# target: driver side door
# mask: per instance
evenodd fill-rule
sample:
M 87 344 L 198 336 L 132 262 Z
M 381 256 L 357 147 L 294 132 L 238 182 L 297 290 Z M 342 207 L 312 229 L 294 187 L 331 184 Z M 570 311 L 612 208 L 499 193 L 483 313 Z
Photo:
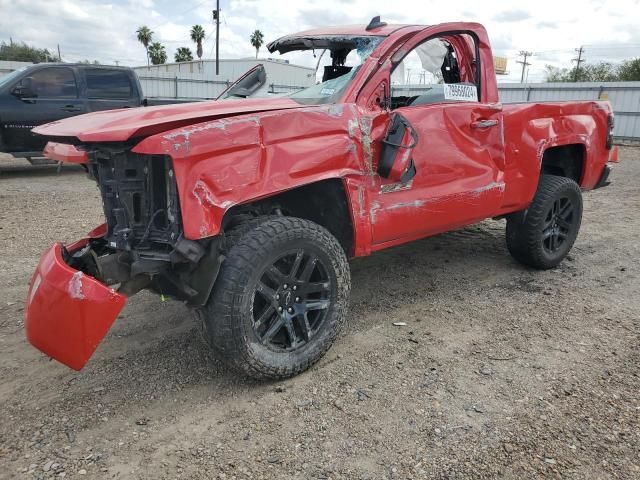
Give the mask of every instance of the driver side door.
M 504 191 L 504 147 L 502 137 L 502 109 L 500 104 L 482 102 L 475 81 L 468 68 L 466 76 L 449 76 L 447 80 L 458 80 L 454 83 L 436 83 L 429 85 L 405 73 L 410 68 L 405 68 L 403 75 L 398 77 L 405 82 L 392 84 L 390 116 L 392 120 L 399 114 L 414 132 L 415 144 L 409 148 L 399 146 L 397 160 L 406 162 L 415 169 L 410 180 L 397 177 L 391 178 L 379 169 L 371 193 L 371 216 L 373 249 L 443 232 L 473 223 L 492 216 L 499 211 Z M 455 53 L 460 61 L 464 50 Z M 388 149 L 384 138 L 382 150 Z M 454 44 L 445 40 L 447 46 Z M 437 65 L 443 65 L 438 58 Z M 421 46 L 426 40 L 416 44 Z

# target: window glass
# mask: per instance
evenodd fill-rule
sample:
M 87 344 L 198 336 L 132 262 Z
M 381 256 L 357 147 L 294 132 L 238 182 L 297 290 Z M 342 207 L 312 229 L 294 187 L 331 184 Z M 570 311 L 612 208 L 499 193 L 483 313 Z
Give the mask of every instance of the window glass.
M 396 66 L 392 72 L 391 79 L 392 108 L 449 102 L 478 102 L 478 87 L 476 83 L 475 45 L 473 40 L 469 35 L 460 34 L 439 38 L 433 38 L 418 45 L 403 58 Z
M 36 97 L 41 98 L 77 98 L 78 92 L 74 74 L 70 68 L 62 67 L 51 67 L 36 71 L 31 75 L 32 83 L 32 89 Z
M 331 48 L 323 50 L 319 48 L 315 49 L 295 50 L 291 52 L 291 63 L 311 64 L 316 66 L 316 84 L 289 94 L 289 97 L 299 103 L 312 105 L 336 103 L 354 78 L 361 65 L 373 52 L 383 39 L 383 37 L 371 36 L 349 38 L 346 44 L 343 38 L 335 39 L 330 37 L 325 40 Z
M 13 71 L 1 77 L 0 78 L 0 88 L 4 87 L 12 82 L 24 72 L 27 68 L 28 67 L 23 67 L 21 68 Z
M 127 99 L 131 97 L 132 91 L 131 83 L 126 71 L 94 68 L 85 70 L 87 86 L 87 94 L 88 98 L 97 99 Z

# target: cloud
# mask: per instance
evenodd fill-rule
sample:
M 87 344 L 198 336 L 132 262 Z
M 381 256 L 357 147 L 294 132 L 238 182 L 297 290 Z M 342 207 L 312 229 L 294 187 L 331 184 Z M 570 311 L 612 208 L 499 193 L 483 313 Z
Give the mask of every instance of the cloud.
M 531 14 L 523 10 L 509 10 L 507 11 L 500 12 L 493 17 L 494 20 L 501 22 L 518 22 L 532 18 Z
M 223 58 L 253 57 L 256 53 L 249 41 L 250 32 L 260 28 L 268 42 L 283 35 L 321 26 L 354 23 L 366 24 L 375 15 L 381 15 L 384 22 L 433 24 L 454 21 L 475 21 L 485 24 L 497 54 L 508 56 L 512 73 L 508 78 L 519 81 L 519 71 L 515 63 L 519 49 L 540 53 L 531 59 L 530 78 L 542 75 L 546 62 L 561 67 L 570 67 L 575 48 L 585 44 L 587 61 L 607 60 L 616 61 L 640 55 L 640 31 L 637 27 L 637 16 L 629 13 L 638 10 L 638 0 L 588 0 L 578 13 L 571 2 L 540 0 L 527 4 L 526 9 L 516 8 L 499 0 L 462 0 L 442 4 L 442 8 L 428 7 L 420 0 L 350 0 L 306 0 L 302 2 L 287 0 L 221 0 L 220 51 Z M 215 45 L 211 10 L 215 3 L 190 0 L 183 2 L 170 2 L 166 0 L 46 0 L 0 0 L 0 40 L 22 41 L 54 51 L 60 45 L 63 59 L 69 61 L 87 59 L 112 64 L 141 65 L 146 63 L 144 47 L 136 40 L 135 31 L 142 24 L 148 25 L 155 33 L 155 39 L 165 45 L 170 60 L 178 47 L 186 46 L 196 51 L 189 37 L 190 26 L 201 23 L 207 33 L 203 49 L 205 58 L 212 58 Z M 270 56 L 263 46 L 260 56 Z
M 558 24 L 556 22 L 546 21 L 541 21 L 536 24 L 537 28 L 542 29 L 553 29 L 557 28 Z

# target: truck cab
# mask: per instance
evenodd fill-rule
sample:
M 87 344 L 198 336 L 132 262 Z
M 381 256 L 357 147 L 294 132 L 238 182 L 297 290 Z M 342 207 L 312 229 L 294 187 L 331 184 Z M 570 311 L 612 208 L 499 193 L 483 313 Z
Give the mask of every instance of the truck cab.
M 141 106 L 143 97 L 137 76 L 130 68 L 85 64 L 48 63 L 24 67 L 0 78 L 0 152 L 28 158 L 41 157 L 46 141 L 44 137 L 31 133 L 34 127 L 85 113 L 106 110 Z

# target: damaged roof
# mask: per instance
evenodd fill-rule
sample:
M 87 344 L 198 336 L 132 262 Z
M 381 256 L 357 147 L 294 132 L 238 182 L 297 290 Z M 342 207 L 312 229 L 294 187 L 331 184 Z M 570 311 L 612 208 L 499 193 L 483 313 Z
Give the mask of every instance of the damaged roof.
M 422 25 L 382 24 L 381 26 L 374 28 L 367 29 L 367 25 L 353 25 L 326 27 L 304 31 L 297 33 L 281 37 L 267 44 L 267 49 L 272 53 L 276 51 L 284 53 L 294 50 L 300 50 L 318 48 L 325 48 L 321 41 L 331 38 L 332 42 L 342 40 L 346 43 L 351 39 L 359 37 L 385 37 L 403 29 L 410 29 L 419 30 L 426 27 Z

